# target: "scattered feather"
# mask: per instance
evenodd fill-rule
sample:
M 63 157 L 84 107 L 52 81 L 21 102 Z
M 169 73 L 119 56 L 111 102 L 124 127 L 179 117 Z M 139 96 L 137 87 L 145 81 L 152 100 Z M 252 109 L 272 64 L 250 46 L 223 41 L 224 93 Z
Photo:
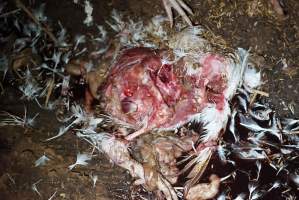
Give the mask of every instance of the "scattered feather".
M 243 84 L 249 88 L 252 89 L 257 87 L 261 85 L 261 73 L 257 71 L 254 67 L 248 66 L 247 67 L 245 70 L 244 75 L 244 82 Z
M 249 191 L 249 198 L 247 199 L 252 200 L 256 200 L 260 198 L 262 194 L 257 190 L 258 185 L 255 183 L 249 183 L 248 187 Z
M 91 1 L 85 0 L 84 9 L 87 16 L 86 17 L 83 23 L 88 26 L 91 26 L 93 23 L 93 19 L 92 15 L 93 9 L 92 4 L 89 2 Z
M 32 184 L 31 189 L 35 192 L 41 197 L 41 195 L 37 187 L 37 184 L 41 182 L 43 180 L 41 179 L 36 182 Z
M 282 124 L 284 125 L 282 132 L 283 130 L 283 133 L 287 134 L 291 134 L 292 132 L 297 131 L 299 130 L 299 120 L 291 119 L 287 118 L 287 119 L 282 120 Z
M 38 21 L 42 22 L 46 22 L 47 20 L 47 18 L 44 13 L 46 4 L 44 3 L 42 3 L 38 8 L 33 10 L 33 14 Z
M 45 141 L 49 141 L 57 138 L 61 136 L 67 132 L 69 130 L 70 126 L 65 126 L 67 127 L 64 126 L 62 127 L 60 127 L 59 130 L 58 134 L 52 137 L 45 140 Z
M 242 88 L 238 88 L 237 90 L 237 94 L 240 95 L 242 95 L 244 99 L 248 102 L 250 101 L 250 96 L 248 92 L 244 89 Z
M 272 112 L 272 111 L 269 107 L 268 109 L 258 110 L 252 110 L 254 109 L 249 110 L 249 112 L 250 116 L 259 121 L 266 121 L 270 120 L 270 115 Z
M 235 118 L 237 113 L 237 111 L 238 110 L 234 109 L 231 115 L 231 118 L 229 126 L 229 132 L 233 135 L 235 142 L 235 143 L 239 142 L 239 136 L 237 135 L 236 134 L 235 122 Z
M 6 116 L 7 118 L 2 119 L 0 123 L 0 126 L 16 126 L 29 127 L 33 127 L 35 123 L 35 118 L 40 114 L 38 113 L 33 117 L 31 118 L 27 117 L 27 110 L 25 106 L 25 110 L 23 118 L 20 117 L 9 113 L 4 111 L 1 112 L 3 113 L 0 113 L 2 116 Z
M 72 52 L 70 51 L 66 52 L 64 55 L 63 53 L 62 60 L 64 63 L 65 64 L 69 64 L 67 63 L 71 60 L 70 59 L 72 53 Z
M 222 129 L 224 129 L 227 123 L 230 112 L 230 108 L 228 105 L 224 105 L 223 111 L 219 111 L 214 104 L 209 104 L 203 109 L 201 113 L 192 116 L 190 121 L 203 124 L 203 127 L 204 131 L 200 139 L 204 142 L 211 141 L 217 138 L 220 133 Z
M 58 35 L 57 39 L 57 43 L 56 45 L 60 47 L 65 47 L 70 45 L 68 43 L 67 45 L 66 38 L 66 32 L 67 34 L 66 30 L 62 25 L 60 21 L 58 22 L 60 29 L 60 31 L 56 34 Z
M 79 44 L 85 43 L 86 41 L 86 36 L 84 35 L 76 35 L 75 38 L 75 43 L 74 50 L 76 50 Z
M 32 75 L 29 69 L 27 69 L 25 73 L 25 83 L 23 85 L 19 86 L 20 91 L 24 94 L 23 95 L 21 98 L 22 99 L 32 100 L 36 100 L 38 104 L 37 97 L 39 97 L 42 90 L 42 89 L 36 81 Z
M 243 193 L 239 194 L 234 200 L 245 200 L 245 196 L 247 196 Z
M 16 183 L 12 176 L 8 173 L 5 173 L 11 182 L 12 183 L 15 185 Z
M 39 97 L 39 94 L 41 90 L 42 92 L 42 88 L 38 85 L 32 82 L 29 82 L 19 87 L 20 91 L 23 93 L 23 97 L 22 95 L 21 99 L 34 100 L 38 97 Z
M 257 124 L 253 119 L 245 117 L 245 116 L 240 113 L 239 112 L 240 121 L 240 125 L 241 125 L 250 130 L 257 133 L 269 133 L 275 136 L 276 137 L 281 141 L 282 141 L 282 137 L 280 131 L 277 126 L 277 119 L 274 114 L 271 121 L 272 122 L 272 126 L 269 128 L 264 128 Z
M 122 31 L 125 27 L 126 26 L 124 21 L 123 20 L 123 16 L 118 12 L 114 9 L 113 9 L 111 13 L 112 22 L 106 21 L 107 24 L 116 32 L 117 32 L 117 33 Z
M 261 148 L 256 146 L 250 145 L 252 146 L 244 146 L 244 147 L 233 144 L 232 147 L 232 151 L 242 159 L 256 160 L 257 159 L 265 159 L 267 158 L 267 154 L 265 153 L 264 149 Z
M 295 183 L 298 188 L 299 186 L 299 175 L 295 174 L 291 174 L 290 176 L 291 180 Z
M 93 183 L 93 187 L 97 186 L 96 185 L 96 183 L 98 179 L 98 175 L 91 175 L 92 183 Z
M 86 47 L 84 48 L 80 51 L 75 54 L 74 56 L 76 57 L 82 54 L 87 51 L 87 48 Z
M 15 41 L 13 46 L 14 52 L 19 52 L 24 49 L 31 40 L 29 37 L 24 37 L 26 38 L 17 38 Z
M 55 196 L 57 192 L 58 191 L 55 191 L 48 200 L 52 200 Z
M 242 98 L 239 94 L 239 96 L 237 96 L 237 98 L 239 102 L 239 105 L 243 110 L 245 112 L 249 111 L 248 110 L 248 106 L 247 108 L 248 101 L 247 103 L 246 99 Z
M 275 181 L 271 188 L 270 188 L 266 191 L 268 192 L 272 191 L 272 190 L 277 188 L 280 187 L 281 183 L 279 181 Z
M 95 41 L 100 42 L 106 42 L 107 38 L 107 32 L 104 28 L 103 26 L 99 25 L 97 25 L 97 28 L 99 32 L 100 36 L 96 38 L 94 38 Z
M 226 158 L 226 153 L 224 148 L 222 147 L 224 146 L 219 145 L 217 149 L 217 150 L 219 157 L 223 163 L 225 163 L 227 159 Z
M 76 162 L 68 167 L 70 171 L 71 170 L 77 165 L 83 165 L 85 166 L 89 164 L 85 161 L 87 161 L 91 160 L 92 157 L 90 155 L 86 154 L 82 154 L 78 153 L 77 155 L 77 159 Z
M 226 198 L 226 197 L 225 193 L 221 193 L 217 198 L 217 200 L 225 200 Z
M 50 160 L 45 154 L 44 155 L 40 157 L 40 158 L 35 161 L 35 167 L 42 166 L 46 164 L 46 162 Z
M 257 171 L 257 176 L 256 180 L 258 181 L 259 180 L 261 168 L 262 166 L 260 161 L 256 161 Z

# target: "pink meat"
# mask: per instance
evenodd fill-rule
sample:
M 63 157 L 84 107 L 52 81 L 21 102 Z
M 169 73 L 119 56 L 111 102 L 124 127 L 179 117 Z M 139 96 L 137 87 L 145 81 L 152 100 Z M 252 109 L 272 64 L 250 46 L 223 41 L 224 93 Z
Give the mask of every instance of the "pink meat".
M 134 129 L 139 129 L 146 126 L 149 129 L 171 129 L 184 124 L 190 120 L 194 114 L 200 113 L 207 103 L 215 103 L 217 109 L 221 110 L 226 100 L 223 93 L 226 88 L 226 74 L 228 65 L 223 57 L 212 54 L 203 55 L 198 62 L 201 68 L 192 74 L 187 74 L 185 69 L 183 59 L 173 64 L 162 64 L 162 52 L 148 48 L 133 48 L 123 51 L 113 66 L 105 84 L 103 91 L 105 111 L 114 118 L 131 125 Z

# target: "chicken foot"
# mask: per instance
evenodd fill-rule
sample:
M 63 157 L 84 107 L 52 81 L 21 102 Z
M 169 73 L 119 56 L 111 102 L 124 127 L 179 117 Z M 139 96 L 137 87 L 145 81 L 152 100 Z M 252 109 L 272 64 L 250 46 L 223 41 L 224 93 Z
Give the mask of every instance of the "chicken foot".
M 186 4 L 185 4 L 183 0 L 162 0 L 165 9 L 170 22 L 170 25 L 172 28 L 173 24 L 173 17 L 172 8 L 177 11 L 182 18 L 186 21 L 189 26 L 192 26 L 192 23 L 190 19 L 187 15 L 186 12 L 191 15 L 193 15 L 193 13 L 190 7 Z

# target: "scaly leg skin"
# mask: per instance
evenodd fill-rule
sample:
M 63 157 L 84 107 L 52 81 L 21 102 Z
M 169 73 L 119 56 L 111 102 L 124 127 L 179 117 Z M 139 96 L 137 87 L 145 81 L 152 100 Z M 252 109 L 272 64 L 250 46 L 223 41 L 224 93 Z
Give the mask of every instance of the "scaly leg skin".
M 189 6 L 185 4 L 183 0 L 162 0 L 163 2 L 164 7 L 166 11 L 168 17 L 170 21 L 170 25 L 172 28 L 173 24 L 173 17 L 172 8 L 177 11 L 182 18 L 186 21 L 189 26 L 192 26 L 192 22 L 191 21 L 187 15 L 186 12 L 191 15 L 193 15 L 193 13 Z

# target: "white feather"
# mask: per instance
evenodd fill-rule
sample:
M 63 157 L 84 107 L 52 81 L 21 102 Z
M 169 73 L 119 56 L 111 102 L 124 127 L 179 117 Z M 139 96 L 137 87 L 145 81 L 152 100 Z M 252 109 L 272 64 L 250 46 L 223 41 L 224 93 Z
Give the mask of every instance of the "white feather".
M 249 103 L 245 100 L 247 99 L 245 99 L 240 96 L 237 97 L 237 98 L 239 102 L 239 104 L 244 111 L 247 112 L 248 108 L 247 107 L 247 103 Z
M 221 159 L 222 162 L 226 162 L 227 158 L 226 160 L 226 149 L 223 148 L 223 146 L 219 145 L 217 149 L 218 154 L 220 159 Z
M 257 170 L 257 176 L 256 180 L 259 180 L 261 168 L 262 166 L 260 161 L 258 161 L 256 162 Z
M 208 148 L 205 148 L 199 152 L 198 151 L 196 159 L 197 163 L 202 163 L 208 160 L 212 151 L 211 148 L 207 147 Z
M 299 186 L 299 175 L 295 174 L 293 174 L 291 175 L 291 179 L 297 186 L 298 188 Z
M 74 50 L 76 50 L 79 44 L 85 43 L 86 41 L 86 36 L 84 35 L 76 35 L 75 37 L 75 41 Z
M 244 159 L 266 159 L 267 157 L 266 153 L 264 151 L 257 148 L 253 148 L 249 149 L 249 151 L 245 151 L 239 152 L 240 156 Z
M 264 128 L 259 125 L 254 121 L 250 118 L 247 118 L 241 114 L 239 114 L 240 120 L 240 125 L 241 125 L 254 132 L 257 133 L 257 132 L 262 133 L 269 133 L 273 135 L 279 139 L 281 142 L 282 138 L 280 131 L 277 127 L 277 119 L 276 119 L 274 114 L 273 117 L 271 121 L 272 124 L 270 128 Z
M 248 67 L 246 67 L 244 74 L 244 82 L 243 84 L 249 88 L 252 89 L 257 87 L 261 85 L 261 73 L 259 72 L 254 68 L 248 65 Z
M 58 134 L 45 140 L 45 141 L 49 141 L 57 138 L 61 136 L 67 132 L 71 126 L 65 126 L 67 127 L 63 126 L 59 128 Z
M 98 175 L 91 175 L 92 182 L 93 184 L 93 186 L 94 188 L 98 179 Z
M 41 156 L 40 158 L 35 161 L 35 167 L 42 166 L 46 164 L 46 162 L 50 160 L 46 155 Z
M 226 197 L 225 193 L 221 193 L 217 198 L 217 200 L 225 200 L 226 198 Z
M 55 196 L 57 192 L 56 190 L 49 198 L 48 200 L 52 200 Z
M 84 10 L 86 14 L 86 17 L 83 23 L 88 26 L 91 26 L 93 22 L 93 16 L 92 18 L 93 9 L 92 4 L 89 2 L 91 1 L 85 0 L 85 3 Z
M 90 155 L 86 154 L 82 154 L 78 153 L 77 156 L 76 162 L 68 167 L 70 171 L 71 170 L 77 165 L 86 165 L 88 164 L 87 161 L 91 160 L 92 157 Z
M 227 70 L 227 88 L 224 94 L 225 94 L 226 99 L 231 100 L 231 99 L 235 94 L 238 87 L 241 87 L 243 81 L 243 77 L 244 71 L 247 66 L 248 59 L 249 55 L 248 51 L 245 50 L 241 48 L 238 48 L 238 50 L 235 54 L 235 60 L 234 58 Z
M 281 183 L 279 181 L 275 181 L 271 188 L 268 189 L 267 192 L 271 192 L 270 191 L 279 187 L 280 187 Z
M 239 194 L 234 200 L 245 200 L 245 196 L 247 196 L 243 193 Z
M 249 191 L 249 198 L 247 199 L 251 200 L 255 200 L 260 199 L 258 198 L 262 195 L 261 194 L 257 189 L 258 185 L 255 183 L 249 183 L 248 187 Z
M 235 119 L 236 113 L 237 115 L 237 111 L 238 110 L 234 109 L 231 115 L 231 118 L 229 126 L 229 130 L 232 134 L 236 143 L 237 142 L 239 141 L 239 136 L 236 135 Z
M 32 184 L 31 189 L 35 192 L 41 197 L 41 195 L 37 187 L 37 184 L 43 180 L 41 179 L 36 182 Z
M 228 102 L 225 102 L 225 104 L 222 111 L 221 109 L 221 111 L 217 109 L 215 104 L 209 104 L 199 113 L 191 117 L 190 121 L 197 123 L 203 123 L 204 133 L 201 137 L 202 141 L 205 142 L 217 139 L 221 131 L 221 130 L 225 129 L 228 119 L 229 116 L 231 112 Z

